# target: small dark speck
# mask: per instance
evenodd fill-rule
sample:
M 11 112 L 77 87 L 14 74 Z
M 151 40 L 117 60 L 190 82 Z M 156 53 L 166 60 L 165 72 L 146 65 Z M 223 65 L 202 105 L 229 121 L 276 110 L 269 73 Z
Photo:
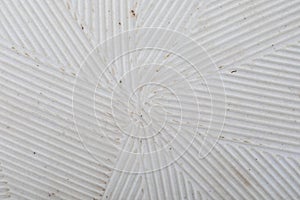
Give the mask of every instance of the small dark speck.
M 15 47 L 10 47 L 13 49 L 15 49 Z
M 10 126 L 6 126 L 7 129 L 10 129 Z
M 119 83 L 122 83 L 122 80 L 120 80 Z
M 55 195 L 55 193 L 48 193 L 49 198 L 50 197 Z
M 84 30 L 83 24 L 82 26 L 81 24 L 81 29 Z
M 133 10 L 131 10 L 131 14 L 134 16 L 136 16 L 135 11 Z
M 36 153 L 37 152 L 33 152 L 34 156 Z
M 140 115 L 140 117 L 143 117 L 143 115 Z
M 230 72 L 233 73 L 237 72 L 237 70 L 233 70 L 233 71 Z
M 120 25 L 121 25 L 121 22 L 117 23 Z

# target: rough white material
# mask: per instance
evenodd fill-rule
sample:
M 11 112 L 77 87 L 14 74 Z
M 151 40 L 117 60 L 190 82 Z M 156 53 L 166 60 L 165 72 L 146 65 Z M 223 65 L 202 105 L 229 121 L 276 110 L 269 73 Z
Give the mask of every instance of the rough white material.
M 0 199 L 26 199 L 31 200 L 50 199 L 77 200 L 108 199 L 277 199 L 300 199 L 300 0 L 138 0 L 0 0 Z

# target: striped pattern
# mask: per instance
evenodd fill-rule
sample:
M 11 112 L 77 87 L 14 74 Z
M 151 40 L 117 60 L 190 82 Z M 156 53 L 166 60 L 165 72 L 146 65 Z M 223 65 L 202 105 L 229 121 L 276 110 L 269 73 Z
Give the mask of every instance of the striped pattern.
M 98 45 L 115 35 L 116 35 L 122 32 L 132 30 L 136 28 L 151 27 L 157 27 L 166 28 L 177 31 L 186 32 L 193 20 L 190 19 L 192 15 L 194 19 L 198 15 L 198 11 L 201 7 L 203 3 L 197 0 L 187 1 L 168 1 L 144 0 L 140 1 L 134 0 L 121 1 L 115 0 L 104 0 L 100 1 L 96 0 L 87 1 L 83 0 L 74 1 L 70 0 L 64 0 L 65 5 L 79 25 L 83 30 L 94 45 Z
M 103 194 L 111 170 L 108 166 L 112 164 L 107 159 L 114 160 L 113 153 L 114 149 L 106 146 L 101 147 L 106 165 L 100 166 L 84 149 L 74 128 L 72 112 L 72 84 L 75 76 L 67 74 L 64 70 L 57 70 L 51 63 L 43 62 L 36 62 L 30 52 L 24 53 L 19 52 L 17 47 L 1 44 L 1 85 L 2 89 L 1 102 L 1 147 L 3 166 L 7 178 L 12 192 L 17 198 L 32 199 L 47 199 L 51 196 L 56 195 L 64 199 L 83 199 L 100 198 Z M 87 122 L 85 129 L 89 132 L 93 125 Z
M 1 166 L 0 171 L 0 199 L 9 199 L 11 195 L 10 194 L 9 187 L 8 189 L 7 181 L 3 173 L 2 168 Z
M 300 45 L 291 45 L 283 49 L 281 49 L 272 54 L 266 55 L 262 58 L 256 59 L 250 63 L 235 68 L 236 72 L 232 73 L 232 69 L 224 73 L 224 82 L 227 88 L 228 108 L 229 109 L 227 117 L 228 125 L 226 124 L 223 134 L 224 138 L 229 140 L 249 143 L 249 145 L 257 145 L 294 154 L 298 156 L 300 151 L 299 146 L 300 138 L 299 134 L 300 124 L 300 113 L 299 106 L 300 100 L 299 95 L 300 91 L 299 84 L 299 67 L 300 63 L 299 56 Z
M 0 0 L 0 154 L 0 199 L 204 199 L 299 199 L 300 175 L 300 31 L 300 0 L 212 0 L 208 1 L 150 0 L 137 1 L 97 0 L 44 0 Z M 138 52 L 116 61 L 105 75 L 104 82 L 110 79 L 129 87 L 119 91 L 116 97 L 123 98 L 135 83 L 146 79 L 153 80 L 158 77 L 164 83 L 175 83 L 169 85 L 179 91 L 184 84 L 177 84 L 179 78 L 166 70 L 159 73 L 145 69 L 129 75 L 129 82 L 122 81 L 121 76 L 135 67 L 144 64 L 161 63 L 178 70 L 191 85 L 199 105 L 200 112 L 193 105 L 191 91 L 182 89 L 183 109 L 185 123 L 179 135 L 174 137 L 176 125 L 170 123 L 157 139 L 137 140 L 125 135 L 117 127 L 116 122 L 127 124 L 127 113 L 122 111 L 127 105 L 122 102 L 116 106 L 117 112 L 123 115 L 115 120 L 111 112 L 109 95 L 113 92 L 113 87 L 99 87 L 94 103 L 92 98 L 99 73 L 108 62 L 121 53 L 148 45 L 166 48 L 185 56 L 199 67 L 207 82 L 202 81 L 194 70 L 181 60 L 164 52 Z M 146 27 L 162 28 L 182 33 L 203 47 L 216 66 L 214 69 L 205 54 L 200 54 L 192 43 L 179 44 L 166 34 L 138 31 L 120 43 L 108 40 L 119 33 Z M 179 119 L 179 110 L 172 99 L 164 93 L 158 93 L 157 103 L 172 111 L 173 122 Z M 168 146 L 168 152 L 147 157 L 133 156 L 119 149 L 131 152 L 150 152 L 166 144 L 174 138 L 174 142 Z M 121 171 L 145 171 L 165 164 L 164 168 L 146 173 L 139 174 Z M 92 50 L 104 41 L 107 45 L 91 54 Z M 186 150 L 194 132 L 198 135 Z M 199 158 L 199 150 L 209 154 L 203 158 Z M 200 113 L 200 125 L 197 129 L 195 120 Z M 87 57 L 86 69 L 80 68 Z M 203 86 L 204 82 L 209 85 L 209 91 Z M 227 96 L 224 103 L 223 90 Z M 95 120 L 94 113 L 100 116 Z M 178 156 L 184 149 L 184 155 Z
M 192 34 L 194 38 L 202 44 L 206 49 L 218 66 L 226 66 L 230 67 L 239 65 L 270 53 L 287 45 L 299 41 L 300 22 L 299 17 L 300 2 L 296 0 L 287 2 L 279 0 L 273 1 L 263 0 L 265 1 L 245 1 L 241 2 L 237 1 L 227 0 L 225 1 L 213 1 L 203 9 L 203 13 L 199 19 L 198 24 L 195 25 L 195 29 Z
M 70 13 L 66 12 L 65 8 L 61 1 L 17 1 L 19 0 L 10 1 L 2 0 L 0 3 L 1 14 L 0 21 L 2 25 L 0 29 L 1 37 L 29 50 L 32 50 L 50 59 L 52 59 L 56 66 L 60 64 L 67 66 L 66 69 L 73 73 L 77 73 L 79 66 L 82 61 L 92 49 L 92 47 L 82 31 L 72 19 Z

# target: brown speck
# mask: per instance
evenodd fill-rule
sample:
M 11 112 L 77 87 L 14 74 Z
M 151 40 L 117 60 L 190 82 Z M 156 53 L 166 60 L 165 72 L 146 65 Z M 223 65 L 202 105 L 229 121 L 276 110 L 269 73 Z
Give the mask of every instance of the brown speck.
M 237 70 L 233 70 L 233 71 L 230 72 L 233 73 L 237 72 Z
M 246 186 L 250 186 L 251 184 L 250 183 L 244 175 L 236 169 L 234 167 L 234 170 L 237 175 L 242 181 Z
M 170 55 L 170 53 L 166 55 L 165 58 L 168 58 Z
M 136 11 L 132 10 L 131 11 L 132 16 L 136 16 L 135 12 Z

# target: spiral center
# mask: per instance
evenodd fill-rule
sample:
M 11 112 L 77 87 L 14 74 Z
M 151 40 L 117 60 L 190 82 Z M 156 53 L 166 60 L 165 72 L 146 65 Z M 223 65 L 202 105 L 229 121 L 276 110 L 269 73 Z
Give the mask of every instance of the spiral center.
M 131 128 L 130 135 L 139 138 L 147 138 L 155 136 L 162 129 L 167 118 L 165 110 L 162 106 L 157 100 L 159 93 L 163 92 L 167 94 L 166 88 L 156 84 L 150 83 L 146 83 L 139 86 L 133 91 L 129 97 L 127 105 L 130 122 L 126 125 Z M 128 127 L 126 132 L 128 133 Z
M 146 128 L 150 125 L 156 120 L 154 119 L 158 119 L 165 115 L 165 113 L 161 112 L 164 110 L 156 100 L 158 96 L 157 97 L 157 93 L 166 90 L 166 89 L 161 86 L 154 84 L 149 83 L 138 87 L 135 90 L 130 97 L 129 102 L 129 109 L 131 106 L 134 110 L 130 114 L 132 121 L 137 124 L 140 128 Z
M 169 130 L 170 138 L 173 138 L 181 124 L 182 113 L 181 112 L 181 103 L 176 92 L 172 87 L 172 83 L 168 82 L 167 79 L 174 80 L 177 85 L 177 80 L 181 80 L 183 78 L 173 70 L 167 66 L 145 65 L 144 66 L 136 67 L 126 73 L 120 78 L 112 89 L 113 91 L 111 99 L 112 116 L 115 124 L 123 134 L 139 139 L 149 139 Z M 155 71 L 148 76 L 142 73 L 150 71 Z M 131 77 L 137 77 L 134 79 Z

